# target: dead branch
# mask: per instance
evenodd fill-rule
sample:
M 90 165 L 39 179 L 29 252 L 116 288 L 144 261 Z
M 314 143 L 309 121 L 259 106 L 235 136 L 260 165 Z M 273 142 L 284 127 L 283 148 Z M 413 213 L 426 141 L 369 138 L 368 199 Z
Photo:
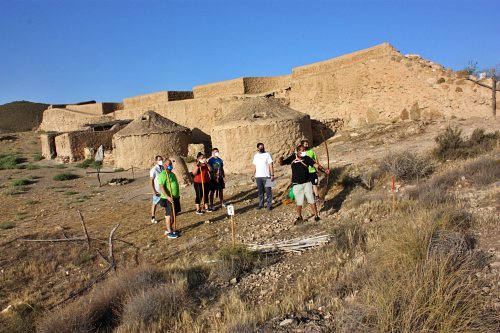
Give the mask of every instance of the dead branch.
M 80 210 L 77 209 L 77 211 L 79 215 L 81 222 L 84 233 L 86 238 L 87 244 L 88 249 L 90 250 L 91 248 L 90 239 L 87 230 L 84 220 L 84 219 L 80 211 Z
M 68 301 L 83 293 L 89 289 L 96 283 L 104 277 L 111 269 L 115 269 L 115 265 L 110 265 L 106 270 L 101 273 L 90 283 L 84 287 L 76 291 L 70 293 L 70 295 L 66 298 L 59 302 L 49 308 L 49 310 L 51 310 Z
M 17 239 L 18 241 L 27 242 L 61 242 L 86 241 L 87 239 L 83 237 L 79 237 L 75 238 L 71 238 L 55 239 L 29 239 L 21 238 Z
M 480 86 L 493 90 L 493 88 L 492 87 L 478 81 L 468 78 L 465 79 L 468 80 Z M 495 89 L 496 91 L 500 91 L 500 89 L 496 88 Z

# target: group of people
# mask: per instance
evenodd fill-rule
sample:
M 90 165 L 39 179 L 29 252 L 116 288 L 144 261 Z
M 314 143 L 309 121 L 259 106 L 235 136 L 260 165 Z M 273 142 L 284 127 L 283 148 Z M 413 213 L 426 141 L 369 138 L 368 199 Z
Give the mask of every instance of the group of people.
M 165 216 L 166 228 L 165 235 L 169 238 L 179 238 L 179 233 L 174 228 L 172 222 L 181 211 L 179 183 L 173 171 L 173 165 L 171 160 L 158 155 L 155 158 L 156 164 L 150 169 L 150 182 L 153 192 L 151 211 L 151 223 L 158 223 L 155 217 L 158 204 L 165 209 Z M 212 151 L 212 156 L 207 160 L 203 153 L 198 153 L 196 161 L 193 166 L 191 173 L 193 177 L 194 188 L 196 196 L 195 200 L 196 214 L 204 214 L 204 212 L 213 212 L 216 208 L 214 205 L 214 197 L 218 196 L 221 208 L 225 208 L 223 193 L 225 187 L 223 162 L 219 155 L 219 150 L 215 147 Z
M 318 161 L 316 154 L 310 147 L 308 140 L 303 140 L 296 148 L 294 153 L 285 159 L 281 156 L 279 165 L 291 165 L 293 193 L 296 204 L 297 216 L 295 224 L 304 220 L 302 214 L 302 207 L 306 200 L 312 207 L 315 221 L 320 221 L 318 209 L 316 204 L 319 199 L 318 180 L 318 171 L 329 173 L 330 169 L 325 169 Z M 215 211 L 218 207 L 214 206 L 214 196 L 219 198 L 220 208 L 226 208 L 223 193 L 225 182 L 224 164 L 219 154 L 219 149 L 213 148 L 211 157 L 207 159 L 203 153 L 199 152 L 191 171 L 193 179 L 195 194 L 195 214 L 202 214 Z M 165 216 L 166 228 L 165 235 L 169 238 L 179 238 L 179 233 L 174 228 L 173 222 L 177 214 L 181 213 L 180 194 L 180 187 L 173 170 L 173 165 L 171 159 L 155 156 L 156 165 L 150 169 L 150 182 L 153 192 L 151 211 L 151 223 L 158 223 L 155 217 L 157 204 L 165 209 Z M 275 185 L 274 164 L 271 154 L 266 151 L 263 143 L 258 143 L 256 152 L 253 158 L 252 167 L 252 179 L 257 186 L 259 200 L 256 209 L 259 210 L 265 208 L 270 211 L 273 209 L 273 200 L 272 189 Z

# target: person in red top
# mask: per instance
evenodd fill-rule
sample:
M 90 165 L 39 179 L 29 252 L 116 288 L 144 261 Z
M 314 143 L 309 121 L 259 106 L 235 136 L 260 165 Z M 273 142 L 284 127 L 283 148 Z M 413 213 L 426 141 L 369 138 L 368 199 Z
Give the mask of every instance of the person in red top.
M 192 169 L 192 173 L 194 177 L 194 187 L 196 196 L 195 201 L 196 210 L 196 214 L 203 214 L 203 211 L 201 207 L 201 202 L 203 199 L 204 207 L 206 212 L 213 212 L 209 208 L 209 202 L 208 197 L 210 189 L 210 173 L 212 170 L 211 166 L 207 164 L 207 161 L 203 153 L 199 152 L 197 156 L 197 161 Z

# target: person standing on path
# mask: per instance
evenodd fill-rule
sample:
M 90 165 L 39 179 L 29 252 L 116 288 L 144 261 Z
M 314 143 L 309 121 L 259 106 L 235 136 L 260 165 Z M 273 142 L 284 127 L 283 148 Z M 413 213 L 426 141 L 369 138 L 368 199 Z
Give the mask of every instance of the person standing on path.
M 225 187 L 225 183 L 224 178 L 225 178 L 223 161 L 220 157 L 218 148 L 212 148 L 212 157 L 207 161 L 208 165 L 212 168 L 211 172 L 210 189 L 209 201 L 210 206 L 209 207 L 213 212 L 214 208 L 214 196 L 217 192 L 220 202 L 221 208 L 225 208 L 226 206 L 224 203 L 223 191 Z
M 178 238 L 179 234 L 172 228 L 172 222 L 175 218 L 177 214 L 181 212 L 179 184 L 175 175 L 172 171 L 173 167 L 172 162 L 167 158 L 164 163 L 165 169 L 157 176 L 159 185 L 160 187 L 161 195 L 160 205 L 165 208 L 165 214 L 166 230 L 165 234 L 169 239 Z
M 316 167 L 312 166 L 309 166 L 309 171 L 310 179 L 312 184 L 316 202 L 320 201 L 319 200 L 319 180 L 317 171 Z M 308 140 L 306 139 L 305 139 L 301 141 L 301 145 L 304 146 L 307 157 L 308 156 L 316 163 L 321 167 L 322 167 L 318 160 L 316 153 L 311 148 Z
M 293 194 L 294 194 L 296 203 L 297 217 L 294 223 L 294 225 L 303 221 L 302 212 L 302 208 L 305 198 L 308 203 L 312 205 L 314 216 L 314 220 L 317 222 L 321 221 L 319 215 L 315 201 L 312 184 L 309 173 L 309 167 L 313 166 L 319 170 L 327 174 L 331 171 L 327 168 L 326 170 L 306 154 L 306 150 L 304 146 L 301 145 L 296 148 L 296 152 L 284 160 L 280 158 L 280 165 L 291 165 L 292 173 Z
M 195 164 L 192 169 L 192 173 L 194 177 L 194 187 L 196 196 L 195 200 L 196 214 L 203 214 L 203 207 L 206 212 L 212 212 L 209 207 L 209 203 L 208 198 L 210 187 L 209 189 L 210 181 L 210 171 L 212 170 L 211 166 L 207 164 L 207 161 L 203 153 L 199 152 L 197 155 L 197 160 Z M 201 206 L 203 200 L 204 207 Z
M 159 155 L 155 157 L 156 165 L 151 168 L 150 173 L 150 184 L 153 191 L 151 211 L 151 223 L 158 223 L 155 217 L 156 212 L 156 208 L 161 199 L 160 194 L 160 187 L 157 180 L 157 176 L 164 170 L 163 161 L 163 157 Z
M 258 152 L 254 155 L 253 159 L 252 168 L 253 171 L 252 180 L 256 182 L 258 190 L 259 203 L 257 209 L 262 209 L 264 206 L 264 193 L 266 194 L 267 200 L 267 209 L 272 210 L 272 187 L 266 187 L 267 180 L 274 181 L 274 170 L 273 161 L 271 155 L 265 151 L 264 143 L 258 143 L 257 146 Z

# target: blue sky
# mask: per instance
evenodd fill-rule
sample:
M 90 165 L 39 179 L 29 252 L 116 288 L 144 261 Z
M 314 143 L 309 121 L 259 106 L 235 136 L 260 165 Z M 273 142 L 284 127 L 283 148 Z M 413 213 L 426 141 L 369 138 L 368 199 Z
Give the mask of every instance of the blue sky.
M 268 76 L 289 74 L 291 68 L 323 60 L 365 48 L 387 41 L 403 53 L 416 53 L 452 69 L 461 69 L 471 60 L 477 61 L 480 68 L 500 64 L 500 0 L 444 1 L 419 0 L 383 1 L 259 0 L 206 1 L 100 0 L 0 0 L 0 105 L 17 99 L 53 103 L 69 103 L 92 99 L 100 101 L 120 101 L 125 97 L 163 90 L 190 90 L 195 85 L 246 76 Z

